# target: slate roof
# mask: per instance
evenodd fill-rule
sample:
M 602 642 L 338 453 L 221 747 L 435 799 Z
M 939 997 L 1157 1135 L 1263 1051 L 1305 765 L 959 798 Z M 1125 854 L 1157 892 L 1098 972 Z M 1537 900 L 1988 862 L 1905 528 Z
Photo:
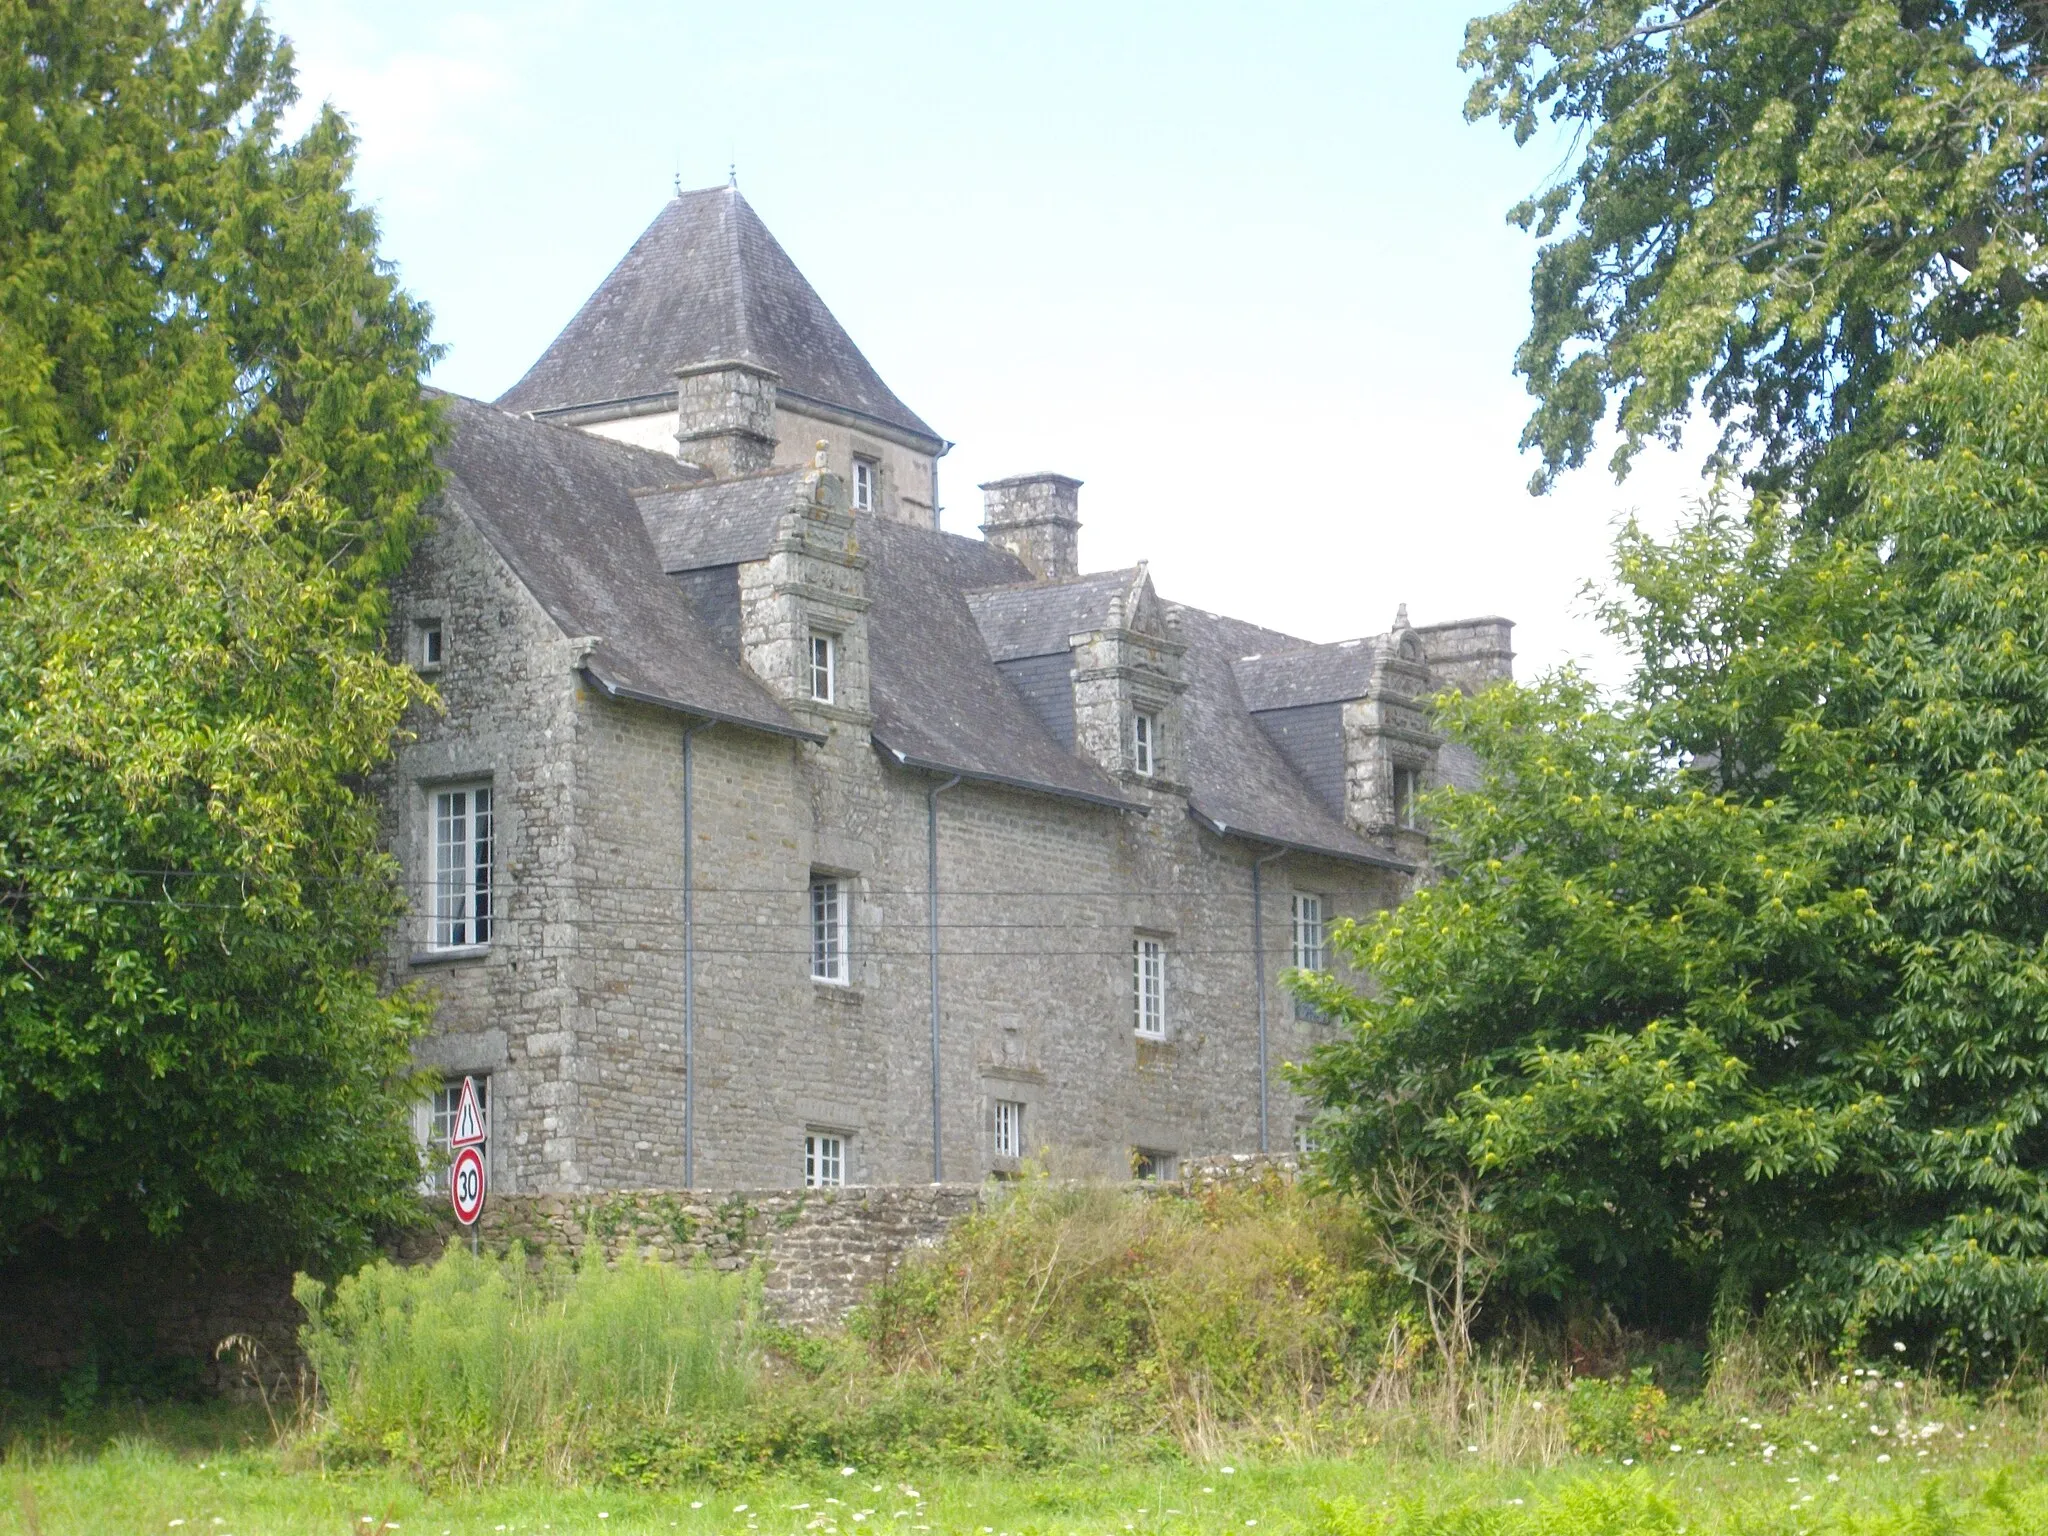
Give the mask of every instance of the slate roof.
M 1184 666 L 1189 687 L 1182 700 L 1182 745 L 1187 763 L 1191 810 L 1222 833 L 1404 869 L 1413 867 L 1360 837 L 1329 811 L 1248 712 L 1231 664 L 1253 626 L 1195 609 L 1183 608 L 1181 622 L 1187 649 Z
M 1013 556 L 982 541 L 864 516 L 859 536 L 869 560 L 871 701 L 876 718 L 872 736 L 898 762 L 1102 803 L 1140 808 L 1095 766 L 1065 750 L 1047 733 L 1033 709 L 993 664 L 965 595 L 970 588 L 1021 580 L 1029 574 Z
M 1079 576 L 1064 581 L 973 592 L 967 597 L 990 655 L 996 661 L 1067 652 L 1072 635 L 1103 628 L 1111 598 L 1129 589 L 1134 576 L 1134 568 Z
M 724 359 L 750 360 L 777 372 L 782 392 L 849 411 L 940 444 L 937 434 L 889 389 L 738 190 L 728 186 L 681 193 L 668 204 L 530 370 L 496 402 L 511 412 L 539 412 L 673 395 L 675 368 Z
M 469 517 L 566 634 L 600 636 L 585 668 L 596 685 L 615 694 L 787 735 L 810 736 L 719 640 L 702 579 L 765 554 L 779 516 L 794 501 L 802 471 L 778 472 L 715 485 L 674 486 L 672 458 L 448 396 L 452 435 L 443 453 L 447 503 Z M 1066 651 L 1069 635 L 1102 625 L 1111 597 L 1130 588 L 1132 569 L 1037 585 L 1014 555 L 985 542 L 860 514 L 857 529 L 867 568 L 873 737 L 879 750 L 900 764 L 1123 809 L 1145 808 L 1107 774 L 1056 741 L 997 660 Z M 1183 760 L 1191 813 L 1222 834 L 1396 868 L 1410 867 L 1354 833 L 1324 806 L 1248 710 L 1235 664 L 1254 652 L 1293 655 L 1332 649 L 1214 614 L 1184 608 Z
M 1357 835 L 1334 816 L 1250 715 L 1233 666 L 1234 659 L 1260 650 L 1298 655 L 1320 649 L 1298 638 L 1198 610 L 1181 608 L 1187 690 L 1182 699 L 1182 752 L 1191 810 L 1223 833 L 1400 868 L 1410 867 Z M 1085 575 L 1062 582 L 1016 585 L 967 593 L 990 657 L 998 662 L 1068 651 L 1069 636 L 1103 626 L 1111 597 L 1130 589 L 1135 569 Z
M 1374 639 L 1358 639 L 1335 643 L 1252 653 L 1236 660 L 1232 667 L 1247 709 L 1256 712 L 1351 700 L 1366 696 L 1379 646 Z
M 511 416 L 479 401 L 443 395 L 452 431 L 439 459 L 447 476 L 443 501 L 468 517 L 567 637 L 599 636 L 584 668 L 598 686 L 617 694 L 779 733 L 808 736 L 765 688 L 731 662 L 690 609 L 677 585 L 663 576 L 632 491 L 674 473 L 673 459 L 564 428 Z
M 778 519 L 799 499 L 809 469 L 793 468 L 704 484 L 665 487 L 640 493 L 639 509 L 663 571 L 671 574 L 733 564 L 761 557 L 771 539 Z

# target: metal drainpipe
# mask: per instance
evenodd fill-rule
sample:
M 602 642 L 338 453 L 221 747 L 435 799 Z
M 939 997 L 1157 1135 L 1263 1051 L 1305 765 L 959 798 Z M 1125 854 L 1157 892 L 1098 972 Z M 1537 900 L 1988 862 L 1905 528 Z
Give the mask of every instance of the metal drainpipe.
M 1269 1102 L 1268 1008 L 1263 945 L 1262 910 L 1262 871 L 1265 864 L 1284 857 L 1287 850 L 1282 849 L 1253 861 L 1252 874 L 1255 980 L 1257 993 L 1259 1109 L 1259 1152 L 1269 1152 Z
M 960 783 L 958 774 L 928 790 L 928 906 L 930 994 L 932 1158 L 932 1183 L 943 1183 L 941 1133 L 941 1073 L 939 939 L 938 796 Z
M 683 734 L 682 834 L 683 838 L 682 908 L 683 945 L 683 1046 L 684 1068 L 683 1183 L 686 1188 L 694 1187 L 694 1034 L 693 779 L 693 739 L 698 732 L 711 728 L 716 722 L 704 721 L 686 727 Z

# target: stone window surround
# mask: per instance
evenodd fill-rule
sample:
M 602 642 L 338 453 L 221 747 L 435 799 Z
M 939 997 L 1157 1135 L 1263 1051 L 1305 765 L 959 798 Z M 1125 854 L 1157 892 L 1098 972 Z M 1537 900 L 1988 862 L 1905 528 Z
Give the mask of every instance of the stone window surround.
M 1133 1145 L 1130 1149 L 1132 1179 L 1141 1182 L 1163 1182 L 1175 1176 L 1178 1153 L 1169 1150 Z
M 852 913 L 857 885 L 856 877 L 849 872 L 816 866 L 811 870 L 806 889 L 806 918 L 810 935 L 810 975 L 815 984 L 843 993 L 854 986 L 854 967 L 851 943 L 853 926 Z M 821 896 L 830 909 L 821 913 Z
M 1000 1161 L 1015 1161 L 1023 1156 L 1024 1138 L 1025 1102 L 1016 1099 L 996 1098 L 991 1103 L 991 1141 L 993 1156 Z
M 847 1186 L 852 1160 L 852 1135 L 839 1128 L 810 1125 L 803 1132 L 803 1188 L 837 1188 Z
M 416 615 L 410 623 L 409 659 L 415 671 L 423 675 L 432 675 L 442 671 L 446 662 L 446 628 L 444 620 L 436 613 Z
M 421 907 L 425 922 L 426 958 L 457 958 L 488 953 L 498 920 L 496 908 L 498 855 L 502 847 L 502 828 L 491 776 L 473 774 L 421 782 L 424 805 L 421 867 L 426 870 Z M 453 846 L 443 840 L 444 821 L 453 814 L 462 817 L 464 856 L 461 871 L 450 871 L 443 862 L 445 850 Z M 455 887 L 462 913 L 444 916 L 443 896 L 451 882 Z M 455 795 L 464 799 L 459 810 L 447 803 Z M 490 797 L 479 814 L 477 796 Z M 488 823 L 480 833 L 477 824 L 480 819 Z
M 1125 773 L 1154 787 L 1170 786 L 1176 783 L 1173 748 L 1178 714 L 1177 702 L 1184 685 L 1147 669 L 1130 674 L 1126 696 L 1126 718 L 1122 735 Z M 1151 721 L 1149 761 L 1141 764 L 1137 750 L 1137 719 L 1148 716 Z
M 1132 983 L 1131 996 L 1133 1032 L 1141 1041 L 1160 1042 L 1169 1038 L 1168 1015 L 1168 959 L 1171 936 L 1141 929 L 1134 933 L 1132 944 Z
M 1328 902 L 1320 894 L 1297 891 L 1290 896 L 1290 962 L 1293 969 L 1320 972 L 1326 968 L 1326 938 L 1328 922 Z
M 1428 762 L 1424 757 L 1395 750 L 1389 753 L 1387 814 L 1390 825 L 1403 830 L 1420 830 L 1420 821 L 1416 811 L 1416 801 L 1428 786 Z M 1403 779 L 1407 780 L 1407 793 L 1403 793 Z
M 808 697 L 810 702 L 830 705 L 837 702 L 839 662 L 842 635 L 837 631 L 820 627 L 811 627 L 808 637 L 809 666 Z
M 1149 778 L 1153 776 L 1158 765 L 1159 727 L 1159 716 L 1156 712 L 1140 708 L 1132 711 L 1132 770 L 1141 776 Z

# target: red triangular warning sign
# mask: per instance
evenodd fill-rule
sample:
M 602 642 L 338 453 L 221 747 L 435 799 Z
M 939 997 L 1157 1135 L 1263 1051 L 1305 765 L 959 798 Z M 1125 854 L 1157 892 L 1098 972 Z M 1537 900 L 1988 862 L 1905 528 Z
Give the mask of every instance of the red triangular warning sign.
M 482 1114 L 479 1106 L 473 1077 L 464 1076 L 457 1111 L 449 1136 L 449 1146 L 455 1148 L 482 1143 L 486 1138 Z

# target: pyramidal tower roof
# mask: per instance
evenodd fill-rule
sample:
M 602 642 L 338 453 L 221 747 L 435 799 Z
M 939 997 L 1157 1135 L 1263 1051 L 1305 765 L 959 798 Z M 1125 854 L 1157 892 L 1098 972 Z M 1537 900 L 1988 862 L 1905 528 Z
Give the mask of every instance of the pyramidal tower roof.
M 667 205 L 524 377 L 498 400 L 499 407 L 516 412 L 548 412 L 673 394 L 675 369 L 728 359 L 754 362 L 777 372 L 781 394 L 799 407 L 806 401 L 850 412 L 939 443 L 938 435 L 888 388 L 736 187 L 724 186 L 680 193 Z

